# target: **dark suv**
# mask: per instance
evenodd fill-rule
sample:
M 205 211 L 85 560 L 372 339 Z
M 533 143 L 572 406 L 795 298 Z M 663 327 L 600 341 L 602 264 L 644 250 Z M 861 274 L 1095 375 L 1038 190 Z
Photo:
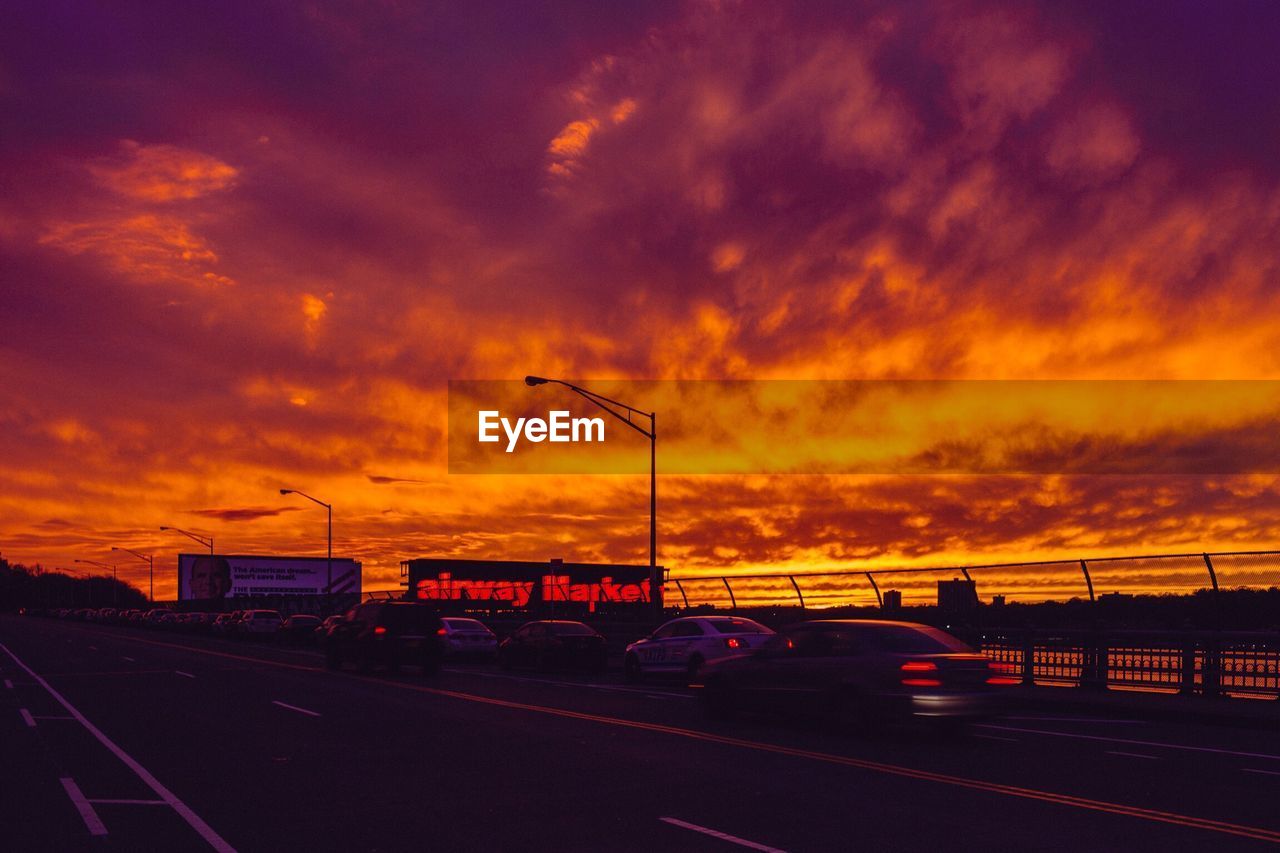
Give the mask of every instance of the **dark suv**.
M 424 674 L 433 674 L 438 671 L 443 653 L 443 625 L 434 608 L 428 605 L 409 601 L 368 601 L 353 608 L 331 625 L 321 639 L 327 666 L 332 669 L 339 669 L 345 661 L 352 661 L 360 671 L 368 672 L 378 665 L 385 665 L 394 670 L 403 664 L 420 665 Z

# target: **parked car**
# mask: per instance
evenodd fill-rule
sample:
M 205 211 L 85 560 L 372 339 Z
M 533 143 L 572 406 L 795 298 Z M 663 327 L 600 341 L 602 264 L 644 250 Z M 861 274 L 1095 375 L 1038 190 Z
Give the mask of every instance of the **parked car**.
M 443 625 L 437 613 L 430 605 L 409 601 L 378 600 L 365 602 L 353 608 L 330 625 L 322 641 L 327 666 L 336 670 L 349 660 L 365 673 L 382 664 L 394 669 L 404 664 L 418 664 L 425 674 L 433 674 L 438 671 L 443 654 Z
M 246 612 L 242 610 L 238 610 L 227 613 L 220 614 L 212 626 L 214 633 L 222 635 L 231 635 L 235 633 L 235 625 Z
M 679 673 L 692 681 L 705 663 L 760 648 L 775 632 L 753 620 L 732 616 L 679 617 L 666 622 L 650 635 L 627 646 L 624 655 L 624 675 L 628 681 L 638 681 L 644 674 L 661 673 Z
M 283 620 L 279 612 L 275 610 L 256 609 L 244 612 L 240 620 L 234 623 L 234 631 L 236 636 L 248 638 L 274 638 L 281 629 Z
M 326 617 L 314 630 L 313 635 L 314 642 L 318 644 L 323 642 L 325 637 L 332 626 L 344 617 L 340 614 L 335 614 Z
M 525 624 L 499 645 L 498 658 L 502 668 L 572 669 L 598 673 L 605 669 L 607 658 L 606 639 L 589 626 L 580 622 L 561 620 L 541 620 Z
M 497 654 L 498 640 L 493 631 L 476 619 L 459 617 L 443 617 L 445 655 L 456 658 L 471 657 L 490 659 Z
M 865 620 L 828 620 L 801 623 L 784 628 L 756 651 L 706 664 L 697 683 L 702 704 L 710 716 L 726 716 L 740 709 L 834 713 L 867 722 L 914 717 L 961 721 L 987 716 L 998 710 L 1001 686 L 1016 683 L 993 662 L 942 630 L 914 623 Z
M 152 608 L 146 612 L 142 621 L 146 625 L 150 627 L 156 627 L 166 622 L 172 622 L 173 618 L 173 614 L 168 610 L 163 608 Z
M 320 617 L 308 614 L 295 614 L 286 618 L 281 627 L 281 637 L 293 643 L 304 644 L 315 642 L 315 631 L 321 624 Z

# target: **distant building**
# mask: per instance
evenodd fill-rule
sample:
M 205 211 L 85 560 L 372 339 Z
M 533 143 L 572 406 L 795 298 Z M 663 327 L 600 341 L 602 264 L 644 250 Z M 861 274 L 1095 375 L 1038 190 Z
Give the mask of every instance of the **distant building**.
M 1004 606 L 1006 602 L 1006 595 L 998 594 L 992 597 L 992 605 L 997 607 Z
M 968 580 L 955 579 L 947 581 L 939 581 L 937 601 L 939 609 L 945 613 L 966 613 L 976 609 L 978 602 L 975 582 Z
M 887 590 L 883 595 L 882 609 L 887 612 L 895 612 L 901 610 L 902 606 L 902 595 L 900 591 L 896 590 Z

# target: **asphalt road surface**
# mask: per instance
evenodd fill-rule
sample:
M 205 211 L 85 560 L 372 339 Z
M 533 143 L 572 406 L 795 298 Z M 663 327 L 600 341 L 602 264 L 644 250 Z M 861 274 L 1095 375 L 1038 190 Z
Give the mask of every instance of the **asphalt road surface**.
M 719 724 L 704 721 L 687 689 L 661 681 L 636 686 L 564 676 L 510 674 L 485 665 L 451 666 L 435 677 L 326 671 L 315 652 L 137 629 L 33 618 L 0 617 L 0 850 L 533 851 L 1235 850 L 1280 844 L 1280 733 L 1045 712 L 1011 714 L 951 739 L 909 727 L 866 737 L 829 722 L 746 718 Z

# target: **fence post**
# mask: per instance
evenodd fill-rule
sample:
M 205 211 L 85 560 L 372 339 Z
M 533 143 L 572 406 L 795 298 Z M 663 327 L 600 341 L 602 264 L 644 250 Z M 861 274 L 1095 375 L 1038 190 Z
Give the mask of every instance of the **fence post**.
M 734 596 L 733 591 L 727 577 L 722 577 L 722 580 L 728 592 L 731 602 L 731 612 L 736 612 L 736 599 Z
M 1195 672 L 1196 644 L 1194 640 L 1187 640 L 1182 644 L 1181 661 L 1181 681 L 1179 691 L 1180 695 L 1193 695 L 1195 691 Z
M 1219 590 L 1218 582 L 1215 570 L 1208 552 L 1202 555 L 1210 578 L 1213 592 L 1216 594 Z
M 805 605 L 802 593 L 795 579 L 795 575 L 788 575 L 789 579 L 797 595 L 801 609 L 805 609 Z
M 872 586 L 876 596 L 879 608 L 883 609 L 883 599 L 881 593 L 872 573 L 868 571 L 865 575 Z
M 1090 632 L 1084 648 L 1084 658 L 1078 686 L 1093 689 L 1104 690 L 1108 689 L 1108 644 L 1106 639 L 1095 630 Z
M 1093 585 L 1087 566 L 1086 560 L 1081 559 L 1080 564 L 1083 575 L 1086 582 L 1089 596 L 1091 602 L 1096 601 Z
M 1033 632 L 1027 629 L 1023 634 L 1022 651 L 1022 685 L 1027 686 L 1033 686 L 1035 681 L 1034 676 L 1034 666 L 1035 644 Z
M 1221 650 L 1219 640 L 1216 633 L 1205 639 L 1203 650 L 1202 690 L 1203 696 L 1215 698 L 1221 695 Z

